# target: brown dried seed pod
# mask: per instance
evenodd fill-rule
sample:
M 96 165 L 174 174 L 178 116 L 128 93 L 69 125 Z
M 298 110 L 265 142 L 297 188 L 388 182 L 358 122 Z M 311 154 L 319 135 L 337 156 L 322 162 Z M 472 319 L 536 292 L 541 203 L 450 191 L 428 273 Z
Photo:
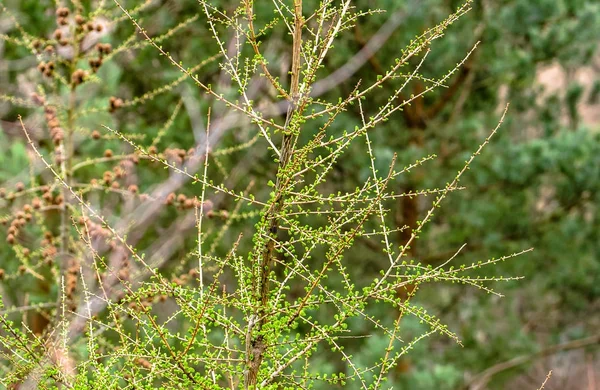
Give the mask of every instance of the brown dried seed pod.
M 43 249 L 42 256 L 45 258 L 49 258 L 54 256 L 58 253 L 58 249 L 56 247 L 52 246 L 49 246 Z
M 24 183 L 20 182 L 16 183 L 15 187 L 17 192 L 20 192 L 24 190 L 25 188 L 25 187 Z
M 103 26 L 102 24 L 98 24 L 95 26 L 95 30 L 98 32 L 101 32 L 103 30 Z
M 19 275 L 23 275 L 26 271 L 27 269 L 24 265 L 20 265 L 18 268 L 18 271 Z
M 60 29 L 56 29 L 53 34 L 53 35 L 56 40 L 60 40 L 62 38 L 63 34 L 62 30 Z
M 44 49 L 45 53 L 49 55 L 53 54 L 55 49 L 54 48 L 52 45 L 47 45 Z
M 104 55 L 108 54 L 112 51 L 112 47 L 111 44 L 107 43 L 98 43 L 96 46 L 97 51 L 102 55 Z
M 121 268 L 123 269 L 120 269 L 117 275 L 119 280 L 129 280 L 130 274 L 129 270 L 125 268 Z
M 119 98 L 113 97 L 112 96 L 109 100 L 109 112 L 111 112 L 111 113 L 115 111 L 123 106 L 123 100 Z
M 5 276 L 5 271 L 4 269 L 0 269 L 0 280 L 3 280 Z
M 111 187 L 114 189 L 119 189 L 120 187 L 120 186 L 119 182 L 115 181 L 114 180 L 111 184 Z
M 108 149 L 107 148 L 104 152 L 104 157 L 105 157 L 109 158 L 113 156 L 113 154 L 112 150 Z
M 57 24 L 61 26 L 65 26 L 68 25 L 68 19 L 65 17 L 61 17 L 57 18 Z
M 176 194 L 175 193 L 171 193 L 166 197 L 165 202 L 166 204 L 170 205 L 174 202 L 176 198 Z
M 57 118 L 53 116 L 48 122 L 48 127 L 51 128 L 59 127 L 60 125 L 60 124 Z
M 0 198 L 4 198 L 6 195 L 6 190 L 4 188 L 0 188 Z
M 87 72 L 81 69 L 77 69 L 77 70 L 73 72 L 71 79 L 72 83 L 75 85 L 79 85 L 84 82 L 84 81 L 87 77 Z
M 180 194 L 177 196 L 177 200 L 180 204 L 181 203 L 185 202 L 187 198 L 186 195 L 182 194 Z
M 113 169 L 114 173 L 115 171 L 115 176 L 118 178 L 123 178 L 125 176 L 125 172 L 121 167 L 117 166 L 116 165 Z
M 59 127 L 58 131 L 56 131 L 52 138 L 53 141 L 55 145 L 59 145 L 62 141 L 64 138 L 64 132 Z
M 41 200 L 38 198 L 34 198 L 31 203 L 33 208 L 37 210 L 37 209 L 41 208 Z
M 133 184 L 132 184 L 128 187 L 128 191 L 132 192 L 133 193 L 138 193 L 139 190 L 137 185 Z
M 153 145 L 148 148 L 148 152 L 150 155 L 154 155 L 158 153 L 156 146 Z
M 96 140 L 100 139 L 101 135 L 100 134 L 97 130 L 93 130 L 95 131 L 92 131 L 91 136 L 94 140 Z
M 29 257 L 30 253 L 30 249 L 28 248 L 24 248 L 22 254 L 23 252 L 23 256 L 28 257 Z
M 70 12 L 68 8 L 64 7 L 61 7 L 56 10 L 56 16 L 59 17 L 68 17 Z
M 97 71 L 101 66 L 103 62 L 104 61 L 100 58 L 96 59 L 89 59 L 89 64 L 93 71 L 93 72 L 97 72 Z
M 81 15 L 77 14 L 75 17 L 75 21 L 78 25 L 82 26 L 81 25 L 85 24 L 85 18 Z

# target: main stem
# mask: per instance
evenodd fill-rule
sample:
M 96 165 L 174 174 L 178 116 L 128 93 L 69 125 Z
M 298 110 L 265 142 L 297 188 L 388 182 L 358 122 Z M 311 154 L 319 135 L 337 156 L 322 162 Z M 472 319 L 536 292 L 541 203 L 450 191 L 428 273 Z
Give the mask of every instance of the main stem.
M 72 78 L 73 73 L 76 71 L 79 57 L 79 50 L 80 40 L 75 38 L 72 45 L 74 52 L 69 68 L 69 77 L 71 80 L 67 113 L 67 121 L 65 135 L 63 142 L 60 166 L 62 175 L 67 186 L 62 186 L 61 192 L 63 199 L 61 211 L 60 232 L 60 274 L 62 279 L 59 283 L 65 280 L 70 258 L 69 251 L 69 245 L 71 218 L 71 212 L 70 208 L 71 198 L 70 188 L 72 183 L 72 170 L 74 154 L 74 143 L 75 115 L 77 107 L 76 92 L 76 85 Z M 63 298 L 63 294 L 58 294 L 57 302 L 60 304 Z M 60 315 L 61 311 L 57 310 L 57 319 L 61 320 Z
M 267 314 L 269 290 L 269 277 L 274 255 L 274 249 L 277 238 L 277 232 L 279 224 L 279 217 L 284 205 L 284 190 L 287 185 L 287 180 L 284 180 L 283 175 L 294 151 L 294 147 L 297 139 L 296 132 L 290 130 L 290 125 L 294 116 L 298 109 L 300 97 L 299 92 L 301 60 L 302 30 L 303 26 L 302 9 L 302 0 L 294 0 L 294 27 L 290 94 L 290 100 L 285 123 L 275 188 L 275 198 L 267 211 L 266 218 L 268 230 L 265 234 L 269 237 L 262 252 L 261 260 L 259 290 L 259 308 L 257 314 L 257 324 L 249 343 L 246 347 L 247 363 L 246 389 L 252 389 L 256 388 L 260 368 L 267 345 L 261 330 L 268 320 Z

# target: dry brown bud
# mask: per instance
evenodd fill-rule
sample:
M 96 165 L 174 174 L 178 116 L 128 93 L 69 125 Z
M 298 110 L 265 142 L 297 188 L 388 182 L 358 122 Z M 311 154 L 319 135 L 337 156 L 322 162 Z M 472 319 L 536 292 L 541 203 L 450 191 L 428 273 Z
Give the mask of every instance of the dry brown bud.
M 100 58 L 97 59 L 89 59 L 89 64 L 93 71 L 93 72 L 97 72 L 97 71 L 100 67 L 104 61 Z
M 111 97 L 109 100 L 109 112 L 111 112 L 111 113 L 115 111 L 123 106 L 123 102 L 122 99 L 114 97 Z
M 70 12 L 68 8 L 64 7 L 61 7 L 56 10 L 56 16 L 59 17 L 68 17 Z
M 87 77 L 87 72 L 81 69 L 77 69 L 72 75 L 71 80 L 74 85 L 80 85 Z
M 174 193 L 170 193 L 166 198 L 165 203 L 169 205 L 173 204 L 176 198 L 176 194 Z

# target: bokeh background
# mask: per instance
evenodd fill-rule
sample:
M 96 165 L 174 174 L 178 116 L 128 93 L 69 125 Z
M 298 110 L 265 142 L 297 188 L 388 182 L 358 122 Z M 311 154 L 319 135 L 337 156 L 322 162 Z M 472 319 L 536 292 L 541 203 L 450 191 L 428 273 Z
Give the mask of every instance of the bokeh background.
M 466 264 L 531 248 L 536 249 L 483 272 L 497 276 L 524 276 L 519 280 L 492 286 L 504 295 L 503 299 L 468 286 L 437 283 L 420 287 L 413 301 L 435 314 L 461 337 L 464 347 L 441 335 L 421 340 L 391 373 L 390 385 L 399 389 L 467 389 L 479 375 L 491 369 L 495 374 L 481 388 L 533 389 L 539 387 L 550 369 L 554 373 L 545 388 L 571 390 L 600 388 L 600 355 L 595 342 L 579 345 L 577 341 L 597 337 L 600 327 L 600 57 L 600 3 L 595 0 L 476 0 L 471 11 L 450 27 L 444 38 L 435 41 L 421 73 L 439 77 L 453 68 L 478 41 L 478 48 L 445 87 L 424 95 L 373 133 L 372 140 L 380 171 L 385 171 L 395 152 L 401 166 L 434 153 L 438 158 L 405 175 L 395 185 L 404 192 L 444 186 L 495 126 L 507 102 L 511 104 L 503 126 L 461 182 L 465 189 L 452 193 L 411 252 L 413 259 L 436 266 L 448 259 L 465 243 L 459 261 Z M 319 76 L 326 77 L 359 56 L 362 62 L 352 74 L 337 78 L 321 98 L 331 101 L 349 94 L 359 80 L 365 85 L 390 66 L 410 40 L 443 19 L 461 4 L 453 0 L 356 0 L 357 9 L 381 8 L 383 12 L 360 18 L 358 25 L 342 34 Z M 44 122 L 40 112 L 8 99 L 9 95 L 27 100 L 35 87 L 36 58 L 5 37 L 20 33 L 11 15 L 0 12 L 0 187 L 11 188 L 30 174 L 30 155 L 16 117 L 22 114 L 32 129 Z M 171 91 L 113 116 L 101 110 L 81 120 L 82 129 L 103 123 L 130 134 L 154 137 L 170 118 L 174 121 L 160 141 L 163 146 L 188 148 L 195 143 L 194 129 L 212 101 L 190 82 L 183 82 Z M 136 97 L 179 78 L 181 74 L 148 46 L 121 52 L 99 70 L 104 82 L 90 87 L 85 104 L 89 109 L 106 106 L 107 96 Z M 218 52 L 202 14 L 161 43 L 177 58 L 194 65 Z M 151 36 L 162 34 L 201 12 L 196 1 L 157 0 L 140 15 Z M 28 34 L 49 37 L 54 30 L 54 2 L 41 0 L 2 0 Z M 265 146 L 244 155 L 225 155 L 219 162 L 226 173 L 243 163 L 246 170 L 233 185 L 243 190 L 251 179 L 260 182 L 272 177 L 274 167 Z M 359 143 L 337 163 L 329 185 L 340 190 L 352 190 L 371 173 L 368 156 Z M 271 30 L 263 45 L 275 74 L 285 79 L 290 60 L 289 38 L 280 27 Z M 377 269 L 386 260 L 378 240 L 359 240 L 345 258 L 353 270 Z M 429 197 L 402 197 L 389 205 L 395 226 L 414 226 L 431 204 Z M 3 299 L 22 303 L 25 293 L 31 302 L 46 302 L 57 292 L 17 278 L 0 284 Z M 387 339 L 374 337 L 349 341 L 346 347 L 366 368 L 387 345 Z M 217 141 L 220 149 L 252 139 L 248 128 L 232 127 Z M 76 151 L 82 155 L 101 155 L 104 148 L 120 151 L 128 146 L 115 139 L 99 145 L 82 142 Z M 140 244 L 150 246 L 174 218 L 173 213 L 162 213 Z M 101 38 L 115 46 L 135 35 L 130 23 L 122 23 Z M 138 186 L 145 189 L 167 175 L 160 168 L 147 168 L 138 172 Z M 10 245 L 0 241 L 0 266 L 10 271 L 18 266 Z M 204 82 L 225 85 L 216 61 L 199 72 Z M 356 106 L 339 117 L 338 129 L 353 128 L 361 116 Z M 407 336 L 425 332 L 426 326 L 407 316 L 403 324 Z M 192 231 L 170 255 L 175 258 L 194 242 Z M 360 57 L 361 50 L 376 38 L 382 42 L 373 55 Z M 92 166 L 80 174 L 85 178 L 102 177 L 103 167 Z M 369 107 L 380 107 L 386 100 L 375 97 L 363 103 Z M 418 94 L 425 87 L 419 81 L 409 84 L 410 93 Z M 214 0 L 219 7 L 234 10 L 234 1 Z M 256 13 L 260 19 L 262 6 L 270 18 L 271 8 L 256 1 Z M 396 245 L 407 241 L 406 231 L 396 233 Z M 222 211 L 235 207 L 224 200 L 218 205 Z M 221 249 L 224 254 L 233 236 L 225 238 Z M 333 365 L 323 352 L 322 366 Z M 197 195 L 198 188 L 189 186 L 188 195 Z

